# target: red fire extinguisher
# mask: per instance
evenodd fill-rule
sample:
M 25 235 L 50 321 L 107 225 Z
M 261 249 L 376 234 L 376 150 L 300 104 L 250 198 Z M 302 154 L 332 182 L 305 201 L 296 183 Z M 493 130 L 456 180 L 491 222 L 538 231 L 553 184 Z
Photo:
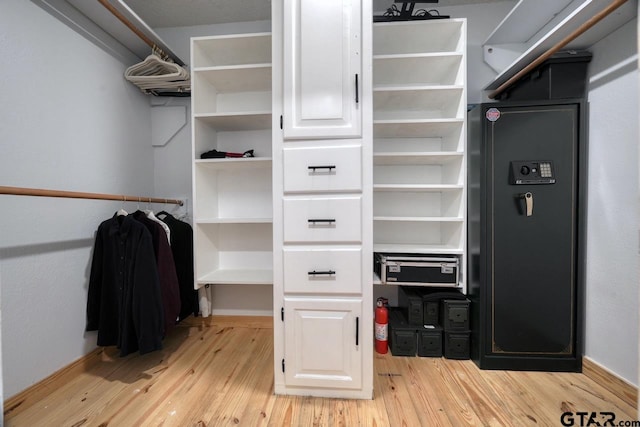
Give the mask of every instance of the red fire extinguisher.
M 387 299 L 381 297 L 377 299 L 377 306 L 375 312 L 375 348 L 377 353 L 386 354 L 388 350 L 388 318 Z

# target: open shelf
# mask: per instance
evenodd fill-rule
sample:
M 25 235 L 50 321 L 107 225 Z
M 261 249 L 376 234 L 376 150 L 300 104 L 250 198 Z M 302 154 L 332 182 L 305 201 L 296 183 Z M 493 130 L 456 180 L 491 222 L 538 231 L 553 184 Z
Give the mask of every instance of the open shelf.
M 462 102 L 464 90 L 461 86 L 446 86 L 441 88 L 429 86 L 414 86 L 392 87 L 387 86 L 374 89 L 373 96 L 374 120 L 413 119 L 426 119 L 462 118 L 466 111 L 466 103 Z
M 199 37 L 193 38 L 192 43 L 192 67 L 196 68 L 203 67 L 211 67 L 271 62 L 271 32 L 264 32 L 262 33 L 236 34 L 215 36 Z
M 205 122 L 217 130 L 222 131 L 262 130 L 271 128 L 271 111 L 254 111 L 252 112 L 237 112 L 210 114 L 195 114 L 194 119 Z
M 252 222 L 204 223 L 196 222 L 195 226 L 196 240 L 196 275 L 198 284 L 236 283 L 241 284 L 267 284 L 272 283 L 272 264 L 273 260 L 272 251 L 272 223 L 266 222 Z
M 462 217 L 404 217 L 398 216 L 388 217 L 378 216 L 374 216 L 373 219 L 375 221 L 388 221 L 411 222 L 460 222 L 464 220 Z
M 464 47 L 464 39 L 461 35 L 464 24 L 463 20 L 432 21 L 428 26 L 419 21 L 412 21 L 381 23 L 374 23 L 373 42 L 373 55 L 420 53 L 431 52 L 461 52 Z
M 271 170 L 264 161 L 260 167 L 250 168 L 251 163 L 242 164 L 238 162 L 233 162 L 238 168 L 218 168 L 225 163 L 217 162 L 215 163 L 196 163 L 194 172 L 196 184 L 195 189 L 194 207 L 196 219 L 215 219 L 219 221 L 223 219 L 230 219 L 236 221 L 240 218 L 272 218 L 272 189 Z
M 428 54 L 392 55 L 381 55 L 373 57 L 373 87 L 395 85 L 462 85 L 465 75 L 463 55 L 459 53 L 426 53 Z
M 199 224 L 251 224 L 272 223 L 273 221 L 272 217 L 267 218 L 239 217 L 235 217 L 231 218 L 198 218 L 194 221 Z
M 455 134 L 460 135 L 462 127 L 464 123 L 464 119 L 441 119 L 403 120 L 399 119 L 397 120 L 374 120 L 373 130 L 375 138 L 390 138 L 394 137 L 403 138 L 419 137 L 426 138 L 444 137 Z
M 236 92 L 271 91 L 271 63 L 264 64 L 253 64 L 238 66 L 216 67 L 199 68 L 193 70 L 194 76 L 201 79 L 207 83 L 219 93 Z
M 463 158 L 464 153 L 456 152 L 374 152 L 374 165 L 425 165 L 444 164 L 452 162 L 459 161 Z
M 374 252 L 399 253 L 428 254 L 461 254 L 464 252 L 460 247 L 451 245 L 440 245 L 418 244 L 406 244 L 384 243 L 374 243 Z
M 256 157 L 238 158 L 228 157 L 230 158 L 210 159 L 197 159 L 194 163 L 199 167 L 220 170 L 239 170 L 243 168 L 251 169 L 262 168 L 271 168 L 272 160 L 270 157 Z
M 227 269 L 228 270 L 221 269 L 209 272 L 197 278 L 197 283 L 201 285 L 210 284 L 235 284 L 258 285 L 271 285 L 273 282 L 273 270 Z
M 452 184 L 448 185 L 436 184 L 374 184 L 373 192 L 380 191 L 413 191 L 436 192 L 456 190 L 460 190 L 464 188 L 463 185 Z

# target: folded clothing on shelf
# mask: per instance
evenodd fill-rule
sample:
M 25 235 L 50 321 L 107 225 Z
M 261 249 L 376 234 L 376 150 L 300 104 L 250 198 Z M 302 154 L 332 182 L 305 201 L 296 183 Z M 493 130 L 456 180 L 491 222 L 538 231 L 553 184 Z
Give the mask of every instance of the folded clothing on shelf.
M 219 151 L 214 149 L 201 154 L 200 159 L 224 158 L 228 157 L 237 158 L 243 158 L 254 157 L 254 150 L 248 150 L 242 153 L 238 153 L 230 152 Z

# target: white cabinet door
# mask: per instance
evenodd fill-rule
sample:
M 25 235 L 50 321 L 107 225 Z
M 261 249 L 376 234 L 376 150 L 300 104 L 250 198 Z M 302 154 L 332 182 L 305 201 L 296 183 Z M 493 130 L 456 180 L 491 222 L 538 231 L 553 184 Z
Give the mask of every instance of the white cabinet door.
M 285 381 L 287 386 L 326 387 L 344 389 L 359 389 L 362 383 L 362 346 L 371 344 L 361 342 L 362 330 L 361 313 L 362 299 L 316 298 L 285 298 L 284 326 L 285 332 Z
M 285 139 L 316 138 L 347 138 L 361 135 L 361 52 L 361 0 L 324 0 L 320 1 L 298 0 L 284 0 L 284 86 L 283 133 Z

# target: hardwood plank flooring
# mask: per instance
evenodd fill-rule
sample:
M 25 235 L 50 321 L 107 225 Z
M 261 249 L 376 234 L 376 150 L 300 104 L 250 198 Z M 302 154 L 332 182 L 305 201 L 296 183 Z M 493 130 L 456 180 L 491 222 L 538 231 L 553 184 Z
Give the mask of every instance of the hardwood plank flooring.
M 612 392 L 616 386 L 604 380 L 595 381 L 584 374 L 479 370 L 473 362 L 440 358 L 396 357 L 376 354 L 374 362 L 374 400 L 359 400 L 274 396 L 273 391 L 273 334 L 270 318 L 214 317 L 188 319 L 169 333 L 163 351 L 120 358 L 114 348 L 98 349 L 65 371 L 53 375 L 38 385 L 5 402 L 5 426 L 53 426 L 186 426 L 207 427 L 223 425 L 264 426 L 501 426 L 561 426 L 560 418 L 563 412 L 614 412 L 617 421 L 637 420 L 637 409 L 631 400 Z

